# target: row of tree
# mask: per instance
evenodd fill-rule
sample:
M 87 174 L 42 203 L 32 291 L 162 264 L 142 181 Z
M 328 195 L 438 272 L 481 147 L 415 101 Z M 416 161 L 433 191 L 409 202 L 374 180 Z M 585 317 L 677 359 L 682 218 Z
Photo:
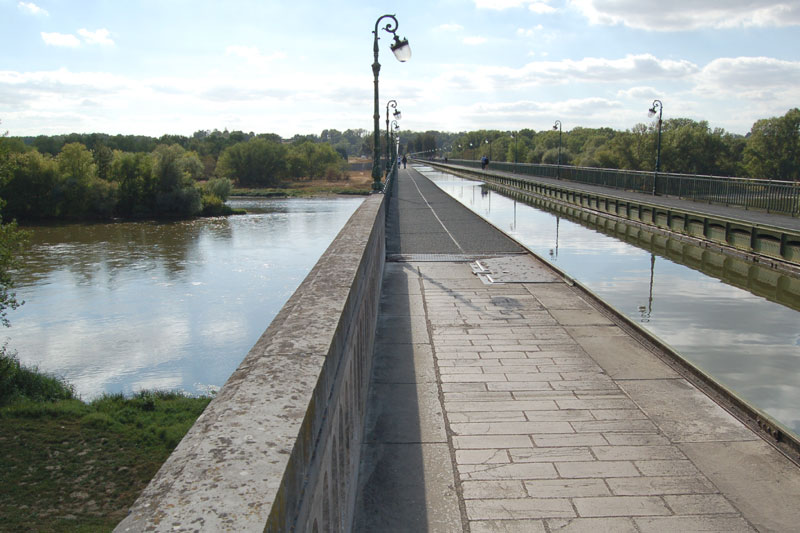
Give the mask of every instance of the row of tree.
M 8 201 L 2 212 L 6 220 L 19 219 L 191 216 L 204 212 L 213 213 L 221 211 L 226 191 L 234 182 L 242 187 L 271 187 L 292 179 L 320 178 L 337 179 L 345 176 L 347 155 L 372 155 L 373 136 L 365 130 L 325 130 L 320 135 L 299 136 L 287 141 L 272 133 L 258 134 L 238 132 L 198 131 L 190 137 L 169 135 L 159 138 L 97 134 L 73 134 L 62 136 L 10 137 L 0 138 L 0 197 Z M 515 132 L 488 130 L 456 133 L 432 131 L 403 133 L 405 152 L 471 159 L 487 156 L 492 160 L 640 170 L 654 170 L 658 122 L 619 131 L 608 128 L 574 128 L 568 131 L 526 129 Z M 800 109 L 790 109 L 784 116 L 758 120 L 746 136 L 731 134 L 720 128 L 711 128 L 707 122 L 682 118 L 668 119 L 662 123 L 661 172 L 747 177 L 780 180 L 800 180 Z M 381 134 L 380 154 L 385 153 L 384 138 Z
M 158 138 L 138 135 L 112 135 L 100 133 L 72 133 L 67 135 L 14 137 L 5 140 L 18 151 L 23 147 L 33 147 L 43 154 L 58 155 L 66 144 L 79 143 L 91 151 L 104 147 L 111 150 L 136 153 L 141 152 L 149 153 L 154 151 L 158 145 L 178 145 L 188 151 L 196 153 L 203 164 L 206 179 L 212 177 L 216 162 L 223 151 L 236 144 L 254 139 L 261 139 L 278 143 L 287 142 L 292 145 L 300 144 L 305 142 L 329 144 L 345 159 L 371 153 L 370 135 L 368 131 L 363 129 L 349 129 L 342 132 L 335 129 L 326 129 L 319 135 L 297 135 L 284 141 L 279 135 L 271 133 L 256 134 L 252 132 L 232 131 L 200 130 L 190 136 L 176 135 L 164 135 Z
M 218 158 L 189 150 L 177 143 L 154 145 L 153 151 L 124 151 L 96 142 L 91 149 L 79 141 L 64 144 L 56 154 L 44 153 L 18 139 L 0 139 L 0 157 L 5 170 L 0 183 L 0 197 L 7 200 L 2 212 L 7 219 L 105 219 L 113 217 L 187 217 L 202 214 L 223 214 L 228 211 L 223 205 L 235 182 L 241 187 L 271 187 L 289 179 L 320 178 L 339 179 L 346 175 L 346 160 L 329 144 L 300 139 L 288 145 L 272 136 L 254 136 L 224 148 Z
M 405 144 L 406 151 L 444 156 L 455 159 L 476 159 L 486 156 L 495 161 L 574 165 L 578 166 L 653 171 L 656 159 L 658 122 L 639 124 L 630 130 L 619 131 L 608 128 L 576 128 L 562 132 L 552 129 L 538 132 L 528 129 L 512 132 L 485 130 L 454 134 L 431 131 L 417 134 Z M 662 127 L 660 170 L 666 172 L 794 181 L 800 180 L 800 109 L 794 108 L 784 115 L 757 121 L 747 135 L 731 134 L 720 128 L 711 128 L 707 122 L 681 118 L 663 120 Z
M 186 217 L 200 214 L 204 208 L 209 212 L 221 206 L 226 187 L 217 182 L 208 182 L 209 188 L 198 187 L 195 180 L 201 173 L 202 165 L 195 155 L 176 145 L 160 145 L 151 153 L 113 152 L 108 148 L 91 151 L 80 143 L 65 144 L 55 157 L 32 149 L 21 152 L 0 151 L 11 170 L 0 184 L 0 197 L 5 198 L 4 217 L 26 220 L 37 219 L 105 219 L 113 217 Z

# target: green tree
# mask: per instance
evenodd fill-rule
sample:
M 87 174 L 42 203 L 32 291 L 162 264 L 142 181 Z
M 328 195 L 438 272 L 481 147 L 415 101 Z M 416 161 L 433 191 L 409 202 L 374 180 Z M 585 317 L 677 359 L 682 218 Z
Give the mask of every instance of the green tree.
M 528 158 L 528 144 L 525 139 L 519 138 L 518 134 L 514 134 L 518 136 L 518 137 L 509 141 L 506 156 L 506 160 L 510 162 L 524 163 Z
M 158 192 L 156 196 L 156 210 L 159 215 L 185 217 L 197 215 L 202 209 L 201 193 L 195 186 L 191 174 L 186 168 L 186 150 L 177 144 L 169 145 L 159 145 L 154 152 L 154 177 L 158 185 Z
M 50 155 L 42 155 L 35 149 L 23 154 L 9 154 L 13 164 L 9 165 L 6 177 L 0 185 L 0 196 L 7 199 L 4 212 L 9 219 L 23 219 L 54 218 L 60 216 L 63 209 L 56 192 L 62 190 L 60 174 L 55 160 Z
M 169 192 L 179 188 L 184 177 L 182 165 L 182 161 L 185 151 L 179 144 L 166 145 L 163 144 L 156 147 L 153 153 L 155 164 L 153 171 L 158 185 L 159 192 Z
M 656 134 L 653 128 L 641 123 L 629 130 L 617 133 L 608 143 L 608 150 L 601 154 L 597 154 L 602 166 L 608 164 L 609 168 L 615 168 L 631 170 L 654 170 L 656 152 L 655 139 Z
M 315 179 L 323 177 L 338 177 L 342 174 L 344 161 L 339 153 L 329 144 L 320 144 L 306 141 L 292 146 L 289 150 L 287 158 L 287 163 L 290 176 L 297 179 L 302 178 Z
M 185 151 L 180 159 L 179 164 L 183 172 L 188 175 L 191 179 L 196 181 L 201 179 L 204 177 L 205 169 L 205 165 L 197 153 L 193 151 Z
M 110 178 L 111 167 L 114 155 L 112 150 L 104 144 L 98 144 L 93 150 L 93 156 L 95 165 L 96 165 L 98 177 L 104 180 L 109 180 Z
M 117 210 L 118 214 L 124 217 L 142 217 L 155 215 L 156 198 L 158 191 L 158 184 L 153 170 L 154 161 L 150 154 L 142 153 L 116 152 L 111 171 L 112 180 L 118 184 L 118 197 Z
M 23 303 L 16 299 L 12 274 L 13 270 L 18 264 L 18 259 L 28 235 L 19 230 L 15 222 L 4 222 L 3 215 L 3 207 L 5 202 L 0 197 L 0 325 L 9 326 L 7 312 L 16 308 Z M 5 135 L 0 138 L 0 187 L 4 186 L 10 180 L 17 164 L 5 144 Z
M 14 290 L 14 283 L 12 272 L 18 265 L 20 254 L 27 240 L 27 233 L 19 230 L 15 221 L 9 222 L 4 222 L 0 214 L 0 325 L 9 326 L 7 311 L 15 309 L 24 302 L 17 300 Z
M 790 110 L 782 117 L 774 117 L 757 121 L 752 128 L 743 153 L 744 165 L 749 175 L 754 178 L 777 180 L 800 181 L 800 109 L 795 108 Z
M 90 211 L 89 190 L 91 183 L 96 177 L 96 166 L 91 152 L 82 144 L 78 142 L 72 142 L 64 145 L 56 159 L 59 171 L 61 175 L 60 180 L 61 190 L 55 193 L 62 198 L 63 207 L 62 215 L 72 218 L 84 218 L 88 216 Z
M 220 156 L 217 166 L 216 172 L 219 177 L 226 177 L 235 181 L 242 187 L 267 187 L 276 185 L 287 176 L 287 148 L 278 142 L 257 138 L 245 142 L 238 143 L 225 149 Z

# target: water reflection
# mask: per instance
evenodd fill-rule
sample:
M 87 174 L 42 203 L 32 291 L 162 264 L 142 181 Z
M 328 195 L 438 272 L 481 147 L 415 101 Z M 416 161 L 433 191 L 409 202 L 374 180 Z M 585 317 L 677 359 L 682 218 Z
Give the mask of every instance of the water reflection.
M 206 221 L 182 221 L 169 223 L 143 222 L 132 223 L 78 224 L 62 226 L 44 226 L 34 228 L 30 248 L 25 254 L 25 268 L 20 271 L 17 277 L 20 287 L 45 282 L 52 272 L 69 272 L 74 282 L 79 285 L 101 284 L 114 287 L 118 277 L 128 270 L 145 270 L 162 269 L 173 280 L 185 275 L 187 267 L 198 260 L 198 241 L 202 232 L 217 229 L 229 222 L 213 219 Z
M 653 294 L 654 277 L 656 256 L 651 253 L 651 263 L 650 274 L 649 293 L 647 303 L 647 305 L 640 305 L 638 309 L 641 316 L 641 323 L 648 323 L 652 314 Z
M 32 245 L 24 257 L 24 266 L 18 274 L 18 296 L 27 303 L 8 315 L 13 326 L 4 332 L 22 361 L 66 377 L 87 398 L 103 392 L 127 392 L 144 388 L 180 388 L 194 393 L 223 384 L 361 201 L 360 198 L 302 200 L 235 200 L 230 203 L 246 209 L 249 215 L 159 223 L 150 222 L 37 227 L 32 228 Z
M 800 280 L 740 259 L 618 222 L 605 219 L 547 201 L 524 202 L 497 194 L 486 185 L 427 170 L 425 174 L 451 195 L 501 228 L 507 228 L 510 235 L 584 284 L 606 301 L 665 341 L 695 364 L 706 370 L 740 395 L 796 432 L 800 433 L 800 371 Z

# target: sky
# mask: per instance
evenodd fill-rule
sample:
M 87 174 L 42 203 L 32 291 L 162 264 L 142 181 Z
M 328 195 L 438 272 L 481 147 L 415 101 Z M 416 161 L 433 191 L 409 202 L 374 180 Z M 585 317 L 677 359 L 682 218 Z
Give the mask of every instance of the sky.
M 379 27 L 380 123 L 384 127 L 387 101 L 394 99 L 402 112 L 401 131 L 544 130 L 560 120 L 565 132 L 576 127 L 610 127 L 621 131 L 652 120 L 647 113 L 656 98 L 663 102 L 663 118 L 690 118 L 733 133 L 746 134 L 757 119 L 779 116 L 800 105 L 800 0 L 411 0 L 283 1 L 261 0 L 0 0 L 0 128 L 13 136 L 91 132 L 158 136 L 216 129 L 278 134 L 287 137 L 330 129 L 373 128 L 373 29 L 382 14 L 396 14 L 398 36 L 408 38 L 412 51 L 411 61 L 399 63 L 390 51 L 392 35 Z

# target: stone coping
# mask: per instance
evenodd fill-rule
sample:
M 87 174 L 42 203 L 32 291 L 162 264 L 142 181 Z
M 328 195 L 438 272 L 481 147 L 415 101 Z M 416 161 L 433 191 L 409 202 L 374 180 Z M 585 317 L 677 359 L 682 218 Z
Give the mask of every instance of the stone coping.
M 315 447 L 327 440 L 320 433 L 325 425 L 325 413 L 343 346 L 348 337 L 353 310 L 365 289 L 358 287 L 359 279 L 377 276 L 379 289 L 380 272 L 364 272 L 368 269 L 382 270 L 384 250 L 384 195 L 374 195 L 365 199 L 310 272 L 137 500 L 128 515 L 114 531 L 263 531 L 268 520 L 290 523 L 295 519 L 291 514 L 308 505 L 301 502 L 308 483 L 309 469 L 317 456 Z

